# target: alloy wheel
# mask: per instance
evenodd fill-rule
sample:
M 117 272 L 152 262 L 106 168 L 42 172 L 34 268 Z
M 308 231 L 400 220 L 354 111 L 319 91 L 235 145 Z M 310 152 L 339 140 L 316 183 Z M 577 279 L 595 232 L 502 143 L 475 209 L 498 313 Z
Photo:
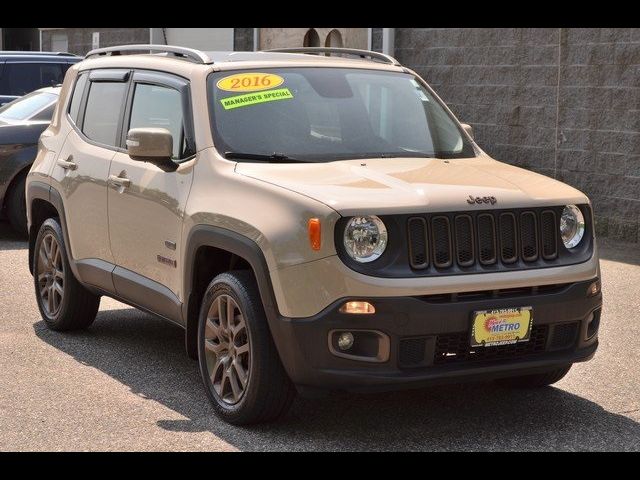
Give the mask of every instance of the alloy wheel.
M 250 341 L 243 313 L 234 299 L 230 295 L 222 294 L 215 299 L 209 309 L 207 316 L 204 335 L 205 354 L 207 369 L 211 383 L 216 394 L 223 402 L 229 405 L 237 404 L 244 394 L 248 384 L 251 363 L 250 352 Z
M 54 235 L 50 233 L 43 238 L 38 252 L 37 271 L 38 290 L 43 308 L 49 317 L 55 317 L 61 307 L 64 296 L 64 268 L 60 246 Z

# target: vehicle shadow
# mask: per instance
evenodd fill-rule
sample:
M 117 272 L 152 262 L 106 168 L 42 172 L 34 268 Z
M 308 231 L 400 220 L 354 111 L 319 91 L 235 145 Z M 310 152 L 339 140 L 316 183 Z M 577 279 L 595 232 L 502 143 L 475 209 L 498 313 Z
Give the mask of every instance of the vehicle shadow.
M 428 389 L 369 395 L 335 394 L 323 399 L 297 399 L 289 413 L 277 423 L 241 428 L 230 426 L 216 418 L 204 392 L 196 363 L 184 354 L 184 335 L 180 328 L 133 309 L 102 310 L 92 327 L 85 331 L 64 334 L 48 330 L 41 320 L 34 324 L 35 333 L 41 340 L 73 357 L 82 363 L 98 369 L 130 388 L 133 393 L 158 402 L 184 416 L 185 420 L 158 420 L 157 425 L 165 430 L 184 432 L 209 432 L 241 450 L 571 450 L 638 450 L 640 446 L 640 424 L 627 417 L 606 411 L 597 404 L 558 388 L 551 387 L 534 391 L 504 389 L 492 384 L 474 384 L 441 386 Z
M 11 250 L 16 250 L 28 248 L 27 238 L 15 232 L 10 226 L 7 222 L 0 221 L 0 251 Z

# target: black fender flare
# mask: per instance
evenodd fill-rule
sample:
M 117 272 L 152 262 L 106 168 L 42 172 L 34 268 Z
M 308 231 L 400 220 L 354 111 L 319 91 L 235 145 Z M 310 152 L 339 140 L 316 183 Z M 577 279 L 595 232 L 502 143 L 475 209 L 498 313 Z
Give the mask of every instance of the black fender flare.
M 263 306 L 270 326 L 277 320 L 279 314 L 267 264 L 263 252 L 256 242 L 245 236 L 227 229 L 210 225 L 201 224 L 193 227 L 188 235 L 185 247 L 183 280 L 185 299 L 182 307 L 186 330 L 186 346 L 188 354 L 193 358 L 197 351 L 197 331 L 199 308 L 195 303 L 196 299 L 192 291 L 195 256 L 200 247 L 208 246 L 225 250 L 242 258 L 248 262 L 254 273 L 258 286 Z
M 26 194 L 27 202 L 29 242 L 29 269 L 33 275 L 33 251 L 35 246 L 35 242 L 38 232 L 32 229 L 33 215 L 32 210 L 33 202 L 37 199 L 43 200 L 52 205 L 58 212 L 70 266 L 73 273 L 76 279 L 80 279 L 76 264 L 73 260 L 71 252 L 63 200 L 61 194 L 53 187 L 43 182 L 37 181 L 28 182 Z

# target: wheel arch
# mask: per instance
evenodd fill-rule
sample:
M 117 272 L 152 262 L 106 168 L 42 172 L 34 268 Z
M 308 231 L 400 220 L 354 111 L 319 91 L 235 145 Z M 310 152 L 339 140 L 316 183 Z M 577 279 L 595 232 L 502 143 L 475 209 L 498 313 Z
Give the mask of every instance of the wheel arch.
M 197 332 L 201 293 L 196 288 L 199 284 L 197 276 L 199 270 L 198 263 L 205 259 L 212 260 L 201 256 L 203 251 L 213 254 L 229 255 L 224 261 L 230 259 L 229 268 L 219 268 L 215 270 L 219 273 L 235 268 L 244 268 L 252 270 L 257 283 L 262 303 L 269 323 L 277 317 L 278 313 L 276 302 L 265 257 L 257 243 L 248 237 L 224 228 L 208 225 L 196 225 L 190 232 L 186 241 L 183 281 L 185 296 L 185 300 L 182 307 L 186 330 L 185 340 L 187 352 L 191 358 L 197 358 Z M 213 278 L 208 278 L 207 283 Z
M 27 210 L 29 241 L 29 268 L 31 273 L 33 273 L 33 253 L 38 232 L 41 225 L 47 218 L 56 217 L 59 219 L 63 234 L 67 254 L 72 272 L 77 279 L 80 278 L 78 274 L 76 265 L 72 258 L 64 208 L 62 197 L 58 191 L 53 187 L 43 182 L 37 181 L 28 181 L 26 194 L 27 202 Z

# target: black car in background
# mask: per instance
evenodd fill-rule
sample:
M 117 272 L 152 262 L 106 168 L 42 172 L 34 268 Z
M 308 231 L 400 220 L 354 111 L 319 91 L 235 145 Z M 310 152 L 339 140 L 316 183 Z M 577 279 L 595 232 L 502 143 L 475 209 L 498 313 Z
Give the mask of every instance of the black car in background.
M 65 73 L 70 66 L 82 60 L 82 58 L 69 53 L 55 52 L 30 52 L 22 51 L 16 52 L 0 51 L 0 106 L 39 88 L 55 86 L 62 83 Z
M 25 178 L 36 156 L 39 137 L 49 124 L 59 97 L 60 87 L 49 87 L 40 89 L 0 107 L 0 216 L 8 218 L 13 228 L 21 234 L 27 234 L 25 194 Z

